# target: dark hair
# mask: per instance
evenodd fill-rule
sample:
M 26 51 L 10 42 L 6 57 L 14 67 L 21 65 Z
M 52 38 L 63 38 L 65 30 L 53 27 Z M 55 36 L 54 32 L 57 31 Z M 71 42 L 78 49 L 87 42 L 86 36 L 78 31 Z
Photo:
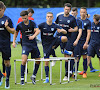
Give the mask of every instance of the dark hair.
M 21 16 L 23 16 L 28 15 L 28 11 L 25 10 L 21 12 L 20 15 Z
M 0 8 L 5 9 L 5 6 L 3 2 L 1 0 L 0 2 Z
M 100 15 L 96 14 L 94 14 L 93 18 L 97 20 L 95 21 L 99 21 L 100 19 Z
M 73 6 L 69 3 L 65 3 L 64 6 L 65 7 L 66 6 L 71 8 Z
M 34 13 L 34 10 L 32 8 L 29 8 L 27 9 L 28 13 L 32 12 L 30 13 Z
M 77 7 L 73 7 L 72 10 L 73 11 L 78 11 Z
M 81 7 L 81 9 L 86 9 L 87 12 L 87 8 L 85 7 Z

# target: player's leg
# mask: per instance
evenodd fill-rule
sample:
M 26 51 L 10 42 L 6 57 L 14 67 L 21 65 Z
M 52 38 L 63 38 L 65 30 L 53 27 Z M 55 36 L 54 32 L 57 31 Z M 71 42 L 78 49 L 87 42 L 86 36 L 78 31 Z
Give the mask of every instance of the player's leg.
M 55 53 L 55 50 L 53 49 L 51 50 L 51 54 L 53 57 L 57 57 Z M 53 61 L 52 62 L 52 66 L 55 66 L 56 62 L 55 60 Z
M 84 70 L 83 74 L 83 78 L 87 78 L 87 72 L 86 74 L 87 68 L 87 55 L 83 55 L 83 70 Z
M 67 37 L 65 36 L 61 36 L 61 42 L 64 43 L 68 41 Z M 72 53 L 73 52 L 66 50 L 68 49 L 64 49 L 63 54 L 71 55 Z
M 22 53 L 22 58 L 21 71 L 21 83 L 19 84 L 24 85 L 24 77 L 25 67 L 27 60 L 27 55 L 23 54 Z
M 21 71 L 21 83 L 19 84 L 24 85 L 24 77 L 25 67 L 29 53 L 31 47 L 25 46 L 23 46 L 22 49 L 22 58 Z
M 2 85 L 3 81 L 3 74 L 1 73 L 1 69 L 0 72 L 0 87 Z
M 3 73 L 2 73 L 5 78 L 6 76 L 5 67 L 4 60 L 2 57 L 2 63 Z
M 42 83 L 48 83 L 49 81 L 49 62 L 47 61 L 45 61 L 45 65 L 44 69 L 45 67 L 45 72 L 46 78 L 44 82 Z M 44 59 L 48 59 L 50 58 L 46 58 Z
M 5 68 L 7 76 L 6 75 L 5 87 L 6 89 L 10 88 L 9 80 L 10 76 L 11 68 L 10 60 L 11 54 L 11 48 L 9 47 L 5 48 L 3 48 L 2 51 L 2 57 L 4 60 Z
M 35 84 L 36 84 L 36 75 L 38 71 L 40 63 L 40 61 L 36 61 L 35 64 L 33 72 L 33 75 L 31 77 L 32 83 Z M 40 53 L 38 47 L 37 47 L 31 51 L 33 51 L 31 54 L 31 58 L 35 58 L 36 60 L 40 60 Z

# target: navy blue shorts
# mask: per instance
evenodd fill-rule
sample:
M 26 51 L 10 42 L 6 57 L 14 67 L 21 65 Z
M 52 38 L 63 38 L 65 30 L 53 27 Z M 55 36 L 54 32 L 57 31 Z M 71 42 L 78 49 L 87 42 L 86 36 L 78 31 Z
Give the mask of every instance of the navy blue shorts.
M 88 56 L 90 56 L 94 57 L 95 55 L 96 53 L 97 55 L 97 57 L 100 58 L 100 45 L 94 45 L 94 46 L 90 44 L 89 45 L 89 46 L 87 50 L 88 52 Z
M 78 57 L 81 57 L 81 55 L 87 55 L 87 49 L 85 49 L 84 51 L 83 46 L 85 42 L 86 41 L 79 41 L 79 42 L 75 48 L 74 51 L 74 55 Z
M 56 49 L 60 44 L 61 42 L 61 37 L 59 38 L 55 37 L 57 38 L 53 39 L 53 41 L 48 44 L 48 43 L 44 45 L 43 46 L 44 58 L 49 58 L 49 57 L 52 53 L 52 48 L 54 45 Z
M 2 58 L 5 60 L 10 60 L 11 56 L 11 48 L 9 47 L 2 47 L 4 48 L 0 48 L 0 52 L 2 53 Z
M 65 49 L 69 51 L 72 51 L 73 53 L 74 49 L 73 42 L 70 40 L 69 39 L 66 43 Z
M 22 46 L 22 54 L 24 54 L 28 56 L 30 52 L 32 52 L 31 55 L 32 53 L 31 58 L 40 58 L 40 52 L 37 46 L 31 47 L 33 46 Z

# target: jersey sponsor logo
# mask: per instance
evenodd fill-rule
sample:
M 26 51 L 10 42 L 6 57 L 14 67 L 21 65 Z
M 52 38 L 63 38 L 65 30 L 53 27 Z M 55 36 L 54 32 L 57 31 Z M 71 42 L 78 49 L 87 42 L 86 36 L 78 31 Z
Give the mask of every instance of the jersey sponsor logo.
M 44 28 L 42 29 L 46 29 L 48 28 Z
M 56 24 L 62 27 L 69 27 L 69 25 L 60 24 Z
M 91 32 L 95 32 L 99 33 L 99 30 L 93 30 L 95 29 L 91 30 Z
M 45 35 L 50 36 L 54 34 L 52 33 L 44 33 L 43 31 L 43 35 Z
M 54 31 L 54 28 L 51 28 L 51 31 Z
M 63 20 L 58 20 L 61 21 Z
M 1 21 L 2 26 L 4 23 L 4 21 Z
M 28 29 L 28 30 L 24 32 L 32 32 L 32 30 Z
M 67 20 L 68 23 L 70 23 L 70 20 Z
M 4 28 L 0 28 L 0 30 L 4 30 Z

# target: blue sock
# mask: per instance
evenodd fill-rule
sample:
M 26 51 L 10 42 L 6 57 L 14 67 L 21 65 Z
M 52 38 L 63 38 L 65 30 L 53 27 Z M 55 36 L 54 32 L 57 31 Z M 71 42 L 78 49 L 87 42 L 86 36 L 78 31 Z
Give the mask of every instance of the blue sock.
M 39 66 L 40 65 L 35 63 L 35 67 L 33 72 L 34 73 L 32 74 L 36 76 Z
M 86 73 L 87 69 L 87 59 L 88 58 L 84 59 L 83 64 L 84 73 Z
M 70 64 L 71 62 L 70 67 L 70 72 L 71 70 L 73 74 L 73 72 L 74 60 L 71 60 Z
M 22 65 L 21 63 L 21 78 L 24 78 L 25 66 L 26 65 Z
M 68 62 L 65 62 L 65 76 L 68 76 Z
M 10 73 L 11 69 L 11 65 L 10 67 L 6 67 L 5 65 L 6 72 L 7 74 L 6 78 L 6 82 L 8 80 L 9 82 Z
M 49 66 L 45 66 L 45 71 L 46 77 L 49 77 Z
M 89 65 L 91 70 L 95 69 L 93 68 L 91 60 L 90 59 L 90 64 Z

